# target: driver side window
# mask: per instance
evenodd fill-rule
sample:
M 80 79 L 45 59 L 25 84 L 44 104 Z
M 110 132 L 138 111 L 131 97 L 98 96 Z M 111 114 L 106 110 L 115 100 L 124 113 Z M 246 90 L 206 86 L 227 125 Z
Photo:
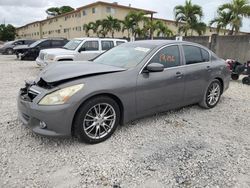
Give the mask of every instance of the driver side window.
M 98 51 L 99 49 L 98 41 L 86 41 L 83 45 L 82 44 L 81 51 Z
M 151 59 L 150 63 L 159 63 L 163 65 L 164 65 L 165 68 L 176 67 L 176 66 L 180 66 L 180 56 L 179 47 L 176 45 L 172 46 L 169 46 L 162 49 Z

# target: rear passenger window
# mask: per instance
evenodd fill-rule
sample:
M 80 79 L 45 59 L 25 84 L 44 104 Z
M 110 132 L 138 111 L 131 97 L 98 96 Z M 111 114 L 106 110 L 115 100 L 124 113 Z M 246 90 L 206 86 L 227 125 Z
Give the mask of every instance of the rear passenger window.
M 41 43 L 38 45 L 38 46 L 42 48 L 49 48 L 50 46 L 50 41 L 45 41 Z
M 105 51 L 110 49 L 114 47 L 114 42 L 112 41 L 101 41 L 102 49 L 102 50 L 106 50 Z
M 85 51 L 98 51 L 99 49 L 98 41 L 88 41 L 84 43 L 82 47 L 84 50 Z
M 183 48 L 185 56 L 186 63 L 187 65 L 199 63 L 203 62 L 203 60 L 200 48 L 199 47 L 191 46 L 183 45 Z
M 52 43 L 52 47 L 59 47 L 63 45 L 63 41 L 60 40 L 60 41 L 53 40 Z
M 122 41 L 116 41 L 116 44 L 117 46 L 126 42 Z
M 210 56 L 208 52 L 205 50 L 201 48 L 202 58 L 203 58 L 203 62 L 209 62 L 210 60 L 209 56 Z
M 176 67 L 176 66 L 180 66 L 180 58 L 179 47 L 177 46 L 168 46 L 170 47 L 166 47 L 161 50 L 151 59 L 150 63 L 158 63 L 163 64 L 165 68 Z

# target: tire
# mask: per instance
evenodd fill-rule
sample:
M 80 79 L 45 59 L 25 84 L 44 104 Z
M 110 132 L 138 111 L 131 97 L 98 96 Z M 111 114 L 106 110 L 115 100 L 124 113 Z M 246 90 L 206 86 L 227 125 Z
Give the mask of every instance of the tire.
M 250 77 L 245 77 L 242 79 L 242 83 L 248 85 L 250 85 Z
M 239 79 L 239 75 L 237 74 L 233 74 L 235 73 L 231 74 L 232 81 L 233 80 L 238 80 Z
M 6 54 L 9 55 L 13 55 L 14 51 L 13 49 L 9 48 L 7 49 L 6 50 Z
M 214 108 L 218 103 L 220 99 L 222 92 L 222 85 L 220 81 L 216 79 L 209 84 L 208 88 L 207 88 L 202 101 L 198 104 L 202 107 L 208 109 Z
M 118 105 L 112 98 L 105 96 L 101 96 L 90 99 L 81 106 L 76 114 L 73 126 L 74 126 L 74 134 L 82 141 L 86 143 L 92 144 L 96 144 L 104 141 L 110 137 L 115 131 L 119 124 L 120 120 L 120 109 Z

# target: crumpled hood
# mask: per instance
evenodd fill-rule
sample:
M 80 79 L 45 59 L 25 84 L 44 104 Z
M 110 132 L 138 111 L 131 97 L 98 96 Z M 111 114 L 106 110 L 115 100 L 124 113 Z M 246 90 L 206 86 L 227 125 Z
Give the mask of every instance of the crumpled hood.
M 41 51 L 40 53 L 42 53 L 56 56 L 57 55 L 71 55 L 76 53 L 75 51 L 71 50 L 69 50 L 61 48 L 55 48 L 53 49 L 46 49 Z
M 76 78 L 78 78 L 86 76 L 96 75 L 115 72 L 125 71 L 127 69 L 107 65 L 95 63 L 88 61 L 78 62 L 74 62 L 70 61 L 72 62 L 58 62 L 50 65 L 45 68 L 40 74 L 38 79 L 42 78 L 41 79 L 48 83 L 51 83 L 60 82 Z

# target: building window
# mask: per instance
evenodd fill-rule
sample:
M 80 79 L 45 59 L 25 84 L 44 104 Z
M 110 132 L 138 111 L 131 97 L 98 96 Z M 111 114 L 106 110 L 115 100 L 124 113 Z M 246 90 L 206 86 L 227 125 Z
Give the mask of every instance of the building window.
M 115 9 L 110 7 L 106 7 L 106 13 L 113 14 L 115 13 Z
M 96 8 L 92 8 L 92 13 L 95 14 L 96 12 Z
M 86 16 L 87 14 L 85 10 L 83 10 L 82 13 L 83 16 Z

